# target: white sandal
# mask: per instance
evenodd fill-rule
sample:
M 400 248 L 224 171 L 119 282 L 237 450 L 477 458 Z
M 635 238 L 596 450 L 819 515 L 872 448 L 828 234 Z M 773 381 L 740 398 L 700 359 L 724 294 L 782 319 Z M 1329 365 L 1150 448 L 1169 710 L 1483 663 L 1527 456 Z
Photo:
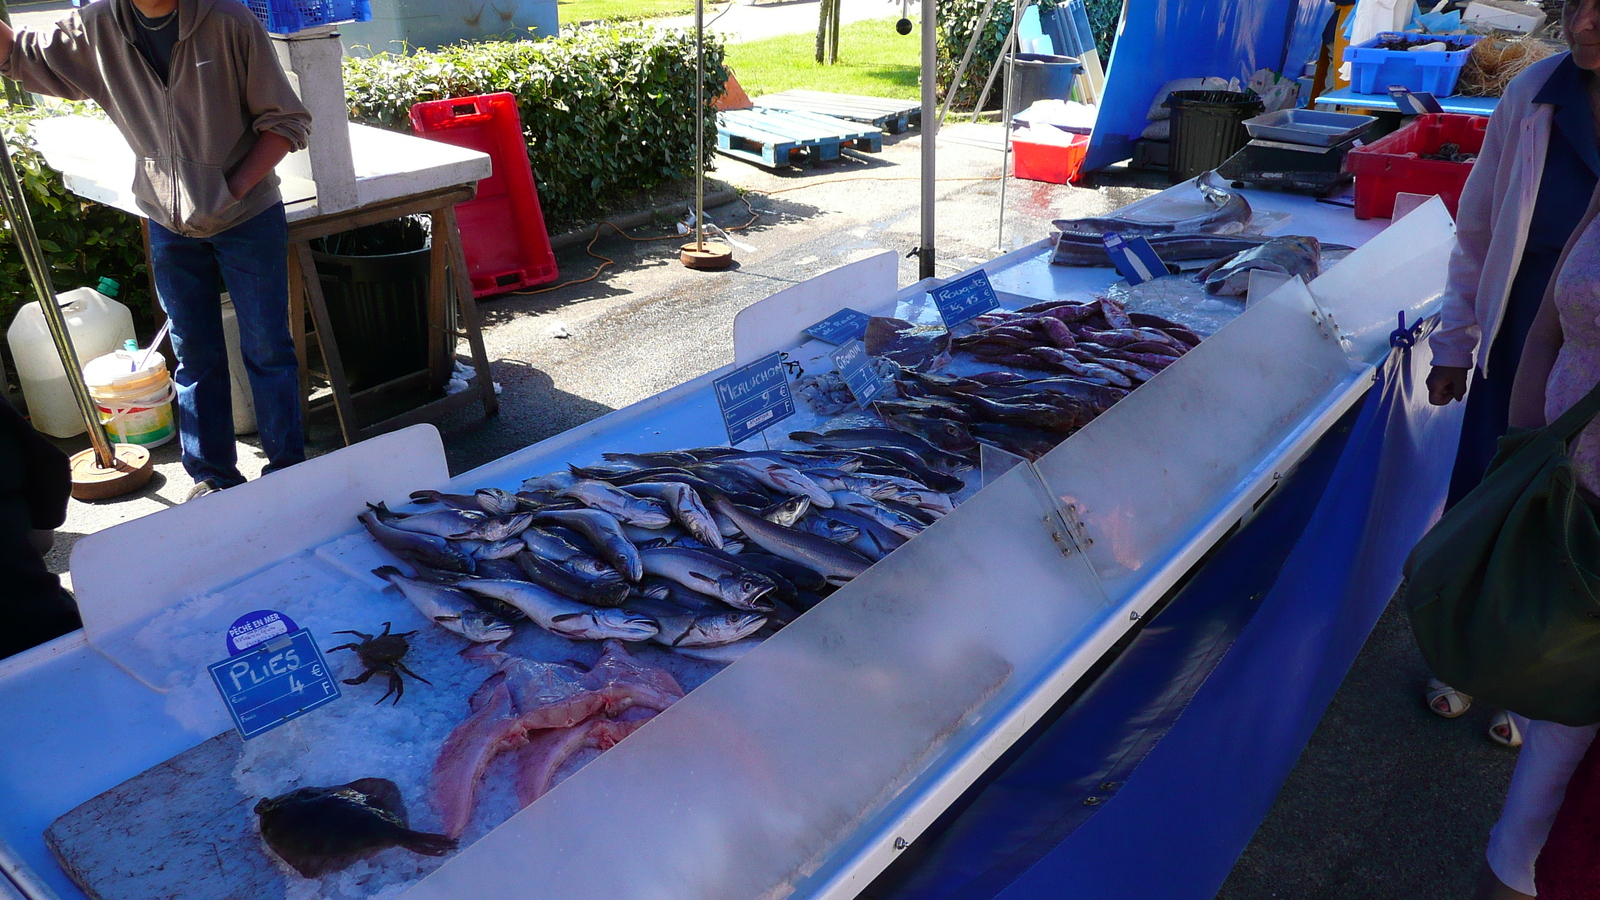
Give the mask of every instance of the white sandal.
M 1448 719 L 1458 718 L 1471 707 L 1472 698 L 1435 678 L 1430 678 L 1427 685 L 1425 697 L 1428 708 L 1435 714 Z
M 1519 748 L 1523 742 L 1522 734 L 1513 716 L 1507 711 L 1502 710 L 1497 713 L 1491 721 L 1488 733 L 1489 738 L 1496 743 L 1509 748 Z

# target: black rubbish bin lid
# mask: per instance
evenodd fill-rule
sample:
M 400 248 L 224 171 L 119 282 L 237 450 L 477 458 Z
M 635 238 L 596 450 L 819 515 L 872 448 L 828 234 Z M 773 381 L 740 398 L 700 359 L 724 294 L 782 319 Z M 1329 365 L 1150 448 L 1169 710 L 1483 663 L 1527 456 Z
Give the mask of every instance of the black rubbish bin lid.
M 1172 109 L 1197 109 L 1238 110 L 1261 106 L 1261 100 L 1252 94 L 1221 90 L 1194 90 L 1192 91 L 1173 91 L 1162 105 Z

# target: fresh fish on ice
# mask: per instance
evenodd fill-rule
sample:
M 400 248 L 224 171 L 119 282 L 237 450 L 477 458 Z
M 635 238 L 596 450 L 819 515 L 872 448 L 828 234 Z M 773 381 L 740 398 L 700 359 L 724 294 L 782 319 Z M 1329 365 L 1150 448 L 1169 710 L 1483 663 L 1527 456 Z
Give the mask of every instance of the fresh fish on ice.
M 694 591 L 712 596 L 737 609 L 766 612 L 773 607 L 768 596 L 774 588 L 773 582 L 762 573 L 734 565 L 709 553 L 681 548 L 660 548 L 640 552 L 645 572 L 669 579 Z
M 1235 297 L 1243 296 L 1248 292 L 1250 271 L 1259 270 L 1308 279 L 1316 278 L 1320 270 L 1322 247 L 1314 236 L 1285 236 L 1279 237 L 1201 270 L 1197 277 L 1205 286 L 1207 292 L 1214 295 Z
M 576 510 L 543 512 L 536 514 L 536 521 L 551 523 L 571 528 L 584 536 L 600 554 L 630 581 L 636 582 L 644 575 L 637 547 L 626 537 L 621 525 L 615 517 L 599 510 Z
M 756 515 L 740 509 L 723 498 L 717 497 L 712 500 L 713 508 L 726 516 L 739 527 L 750 540 L 774 555 L 797 562 L 820 573 L 832 583 L 839 584 L 847 582 L 870 567 L 870 561 L 851 550 L 815 535 L 771 523 Z
M 704 543 L 720 549 L 723 545 L 722 537 L 714 521 L 697 492 L 689 485 L 676 482 L 644 482 L 630 485 L 624 489 L 631 494 L 656 500 L 664 504 L 674 518 L 689 534 Z
M 650 529 L 664 528 L 672 521 L 662 504 L 654 500 L 637 497 L 602 481 L 584 479 L 556 492 L 556 496 L 576 499 L 587 507 L 610 514 L 622 523 Z
M 1094 217 L 1053 221 L 1053 225 L 1062 232 L 1099 237 L 1108 233 L 1119 233 L 1127 237 L 1164 235 L 1177 233 L 1236 234 L 1244 230 L 1253 216 L 1250 205 L 1242 193 L 1233 189 L 1212 170 L 1201 175 L 1196 181 L 1196 187 L 1210 208 L 1204 213 L 1168 222 L 1155 222 L 1123 216 Z
M 392 584 L 426 617 L 440 626 L 473 642 L 497 643 L 507 639 L 513 634 L 512 626 L 478 607 L 469 596 L 457 589 L 404 576 L 399 569 L 392 566 L 382 566 L 372 570 L 374 574 Z
M 464 579 L 459 586 L 464 590 L 492 598 L 516 607 L 542 628 L 553 633 L 576 640 L 594 640 L 615 639 L 631 641 L 647 640 L 660 629 L 650 618 L 619 609 L 596 607 L 572 600 L 533 582 L 492 579 Z

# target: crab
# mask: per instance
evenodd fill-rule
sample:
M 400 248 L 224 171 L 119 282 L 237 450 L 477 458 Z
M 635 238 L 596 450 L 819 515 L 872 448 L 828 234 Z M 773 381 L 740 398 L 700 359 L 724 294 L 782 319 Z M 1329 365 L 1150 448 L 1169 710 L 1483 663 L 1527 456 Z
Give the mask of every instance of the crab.
M 391 623 L 385 621 L 382 633 L 376 636 L 356 631 L 338 631 L 334 634 L 350 634 L 362 639 L 360 643 L 350 643 L 332 648 L 329 652 L 340 650 L 353 650 L 366 670 L 358 676 L 344 680 L 344 684 L 355 685 L 362 684 L 378 673 L 385 675 L 389 678 L 389 689 L 374 703 L 380 703 L 392 694 L 396 705 L 404 692 L 404 683 L 401 677 L 401 672 L 427 685 L 432 683 L 406 667 L 401 660 L 410 649 L 406 638 L 418 632 L 413 631 L 395 634 L 390 633 Z

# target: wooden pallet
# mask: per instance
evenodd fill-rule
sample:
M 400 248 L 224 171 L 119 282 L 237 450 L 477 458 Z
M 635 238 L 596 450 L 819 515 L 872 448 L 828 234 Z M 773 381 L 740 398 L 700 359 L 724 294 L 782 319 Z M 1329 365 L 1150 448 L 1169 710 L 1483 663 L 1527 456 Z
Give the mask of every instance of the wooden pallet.
M 838 159 L 843 148 L 876 153 L 882 149 L 882 133 L 878 128 L 865 127 L 852 122 L 806 112 L 793 112 L 765 109 L 723 111 L 718 113 L 718 151 L 771 169 L 795 164 L 797 154 L 814 163 Z
M 754 98 L 753 103 L 759 108 L 812 113 L 871 124 L 890 134 L 898 134 L 913 126 L 920 126 L 921 111 L 920 105 L 909 101 L 797 89 Z

